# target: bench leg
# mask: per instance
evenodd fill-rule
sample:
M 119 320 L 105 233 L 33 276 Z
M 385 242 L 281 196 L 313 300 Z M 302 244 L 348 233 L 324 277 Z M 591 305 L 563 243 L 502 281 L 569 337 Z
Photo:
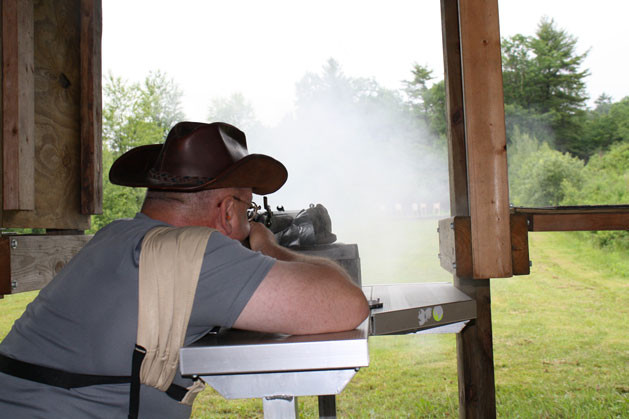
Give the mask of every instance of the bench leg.
M 263 398 L 263 405 L 264 417 L 267 419 L 294 419 L 298 418 L 298 406 L 296 397 L 288 396 L 274 396 L 272 397 L 267 397 Z
M 335 395 L 324 395 L 318 396 L 319 418 L 322 419 L 336 419 L 336 404 Z

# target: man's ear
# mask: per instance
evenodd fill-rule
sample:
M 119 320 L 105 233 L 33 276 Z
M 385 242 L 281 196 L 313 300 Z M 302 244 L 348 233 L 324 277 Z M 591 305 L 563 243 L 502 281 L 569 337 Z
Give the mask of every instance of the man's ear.
M 219 216 L 218 220 L 219 224 L 225 235 L 229 235 L 233 232 L 232 221 L 235 216 L 234 211 L 234 200 L 230 197 L 226 197 L 221 203 L 219 207 Z

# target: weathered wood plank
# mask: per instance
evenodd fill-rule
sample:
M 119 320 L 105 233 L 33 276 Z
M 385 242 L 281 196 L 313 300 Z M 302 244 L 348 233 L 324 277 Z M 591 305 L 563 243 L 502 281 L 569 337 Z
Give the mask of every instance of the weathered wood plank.
M 80 0 L 35 0 L 33 9 L 35 32 L 35 72 L 34 76 L 35 94 L 35 209 L 31 211 L 5 211 L 2 215 L 2 227 L 25 227 L 87 230 L 90 225 L 90 216 L 81 213 L 81 167 L 80 114 Z
M 81 59 L 81 167 L 81 213 L 86 214 L 102 213 L 102 110 L 101 87 L 101 45 L 102 23 L 102 9 L 101 0 L 81 0 L 81 35 L 80 39 Z
M 477 318 L 471 321 L 457 336 L 457 355 L 459 398 L 459 417 L 464 418 L 491 418 L 496 416 L 495 403 L 495 388 L 491 323 L 490 282 L 486 279 L 473 279 L 471 275 L 465 277 L 453 275 L 454 286 L 460 289 L 475 300 L 477 307 Z M 463 118 L 467 121 L 462 90 L 456 91 L 462 87 L 461 58 L 461 49 L 459 27 L 459 2 L 455 0 L 441 0 L 442 23 L 445 67 L 446 101 L 448 112 L 448 133 L 450 189 L 451 193 L 451 210 L 453 216 L 469 216 L 468 168 L 466 167 L 467 155 L 466 144 L 467 140 L 465 131 L 460 128 L 460 122 Z
M 530 231 L 588 231 L 611 230 L 629 230 L 629 213 L 586 213 L 584 214 L 531 214 L 527 216 L 530 221 Z
M 509 277 L 513 274 L 510 251 L 509 214 L 506 144 L 502 79 L 500 39 L 497 0 L 459 1 L 460 13 L 460 28 L 467 154 L 470 215 L 472 219 L 473 266 L 475 278 L 486 278 Z
M 31 0 L 2 0 L 2 69 L 3 73 L 2 84 L 2 152 L 3 156 L 2 171 L 3 210 L 33 210 L 35 206 L 34 165 L 34 54 L 33 5 Z
M 0 237 L 0 295 L 11 294 L 11 280 L 10 247 L 10 243 L 8 239 L 4 237 Z
M 516 214 L 512 214 L 510 217 L 511 243 L 511 249 L 513 273 L 515 275 L 530 275 L 530 261 L 528 241 L 528 224 L 525 216 Z
M 448 157 L 450 181 L 450 205 L 454 215 L 469 215 L 467 176 L 467 159 L 465 141 L 465 133 L 460 45 L 458 22 L 458 8 L 445 5 L 450 2 L 442 0 L 441 4 L 442 22 L 442 38 L 444 54 L 444 76 L 446 96 L 447 131 L 448 143 Z
M 491 419 L 496 417 L 496 407 L 492 333 L 490 279 L 470 279 L 461 278 L 455 281 L 455 286 L 475 300 L 477 305 L 477 318 L 473 320 L 456 336 L 458 369 L 459 393 L 459 418 Z
M 457 216 L 439 221 L 439 255 L 441 267 L 458 277 L 469 278 L 473 277 L 472 258 L 471 229 L 470 217 Z M 511 255 L 514 275 L 526 275 L 530 274 L 527 220 L 524 215 L 514 214 L 511 218 Z
M 589 214 L 600 213 L 629 213 L 629 205 L 584 205 L 582 206 L 567 206 L 545 207 L 515 207 L 511 209 L 511 213 L 522 214 L 584 214 L 591 213 Z
M 581 206 L 559 207 L 529 208 L 513 208 L 511 212 L 527 217 L 529 231 L 586 231 L 609 230 L 629 230 L 629 205 L 603 205 L 599 206 Z
M 42 289 L 89 240 L 92 236 L 81 235 L 59 236 L 35 236 L 25 235 L 23 236 L 3 236 L 0 240 L 0 251 L 7 248 L 10 255 L 10 276 L 6 278 L 6 272 L 1 273 L 0 284 L 10 284 L 11 288 L 10 293 L 16 293 Z
M 456 216 L 439 221 L 439 254 L 441 267 L 459 277 L 471 277 L 473 272 L 472 265 L 472 257 L 470 217 Z

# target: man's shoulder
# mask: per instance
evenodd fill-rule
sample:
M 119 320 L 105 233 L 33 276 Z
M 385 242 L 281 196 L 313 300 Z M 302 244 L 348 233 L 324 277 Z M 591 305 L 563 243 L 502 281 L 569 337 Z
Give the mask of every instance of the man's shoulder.
M 168 224 L 158 220 L 153 219 L 141 213 L 137 213 L 134 218 L 124 218 L 115 220 L 108 224 L 97 232 L 95 236 L 111 234 L 135 233 L 143 231 L 145 232 L 152 228 L 159 226 L 169 226 Z

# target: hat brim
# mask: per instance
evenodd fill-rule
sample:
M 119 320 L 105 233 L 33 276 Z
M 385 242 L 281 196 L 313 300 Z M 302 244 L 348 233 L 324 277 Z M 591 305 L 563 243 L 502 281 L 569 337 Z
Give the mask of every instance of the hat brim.
M 194 179 L 171 181 L 167 179 L 160 179 L 149 176 L 149 171 L 154 166 L 162 147 L 161 143 L 137 147 L 125 153 L 114 162 L 109 173 L 109 179 L 114 184 L 133 187 L 144 187 L 152 189 L 186 192 L 233 187 L 242 188 L 252 188 L 253 193 L 260 195 L 270 194 L 281 188 L 288 178 L 287 170 L 283 164 L 269 156 L 261 154 L 249 154 L 228 167 L 211 180 L 203 182 Z

